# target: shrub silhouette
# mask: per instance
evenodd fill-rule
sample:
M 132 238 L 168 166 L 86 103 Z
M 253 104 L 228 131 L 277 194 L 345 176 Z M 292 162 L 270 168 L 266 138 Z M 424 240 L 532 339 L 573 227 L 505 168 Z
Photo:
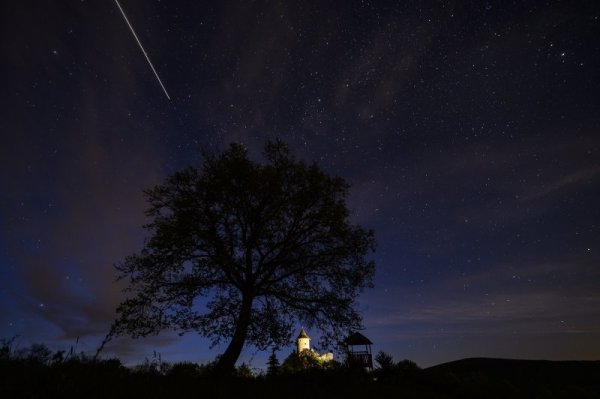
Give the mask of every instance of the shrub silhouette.
M 379 370 L 383 371 L 387 371 L 393 369 L 394 365 L 393 357 L 390 355 L 382 351 L 379 351 L 375 357 L 376 367 Z
M 126 367 L 117 359 L 95 359 L 84 354 L 66 356 L 60 361 L 53 360 L 60 351 L 48 355 L 45 345 L 36 344 L 14 352 L 14 345 L 7 340 L 0 340 L 0 384 L 2 398 L 34 398 L 41 397 L 80 398 L 127 398 L 142 397 L 146 399 L 170 397 L 187 398 L 209 397 L 222 398 L 279 397 L 288 399 L 303 398 L 401 397 L 416 398 L 529 398 L 534 397 L 565 398 L 600 398 L 600 382 L 597 377 L 600 370 L 600 362 L 553 362 L 509 361 L 494 359 L 455 362 L 449 365 L 421 370 L 413 361 L 405 360 L 395 363 L 392 357 L 386 354 L 376 356 L 377 368 L 374 373 L 338 366 L 329 368 L 317 367 L 300 368 L 297 372 L 283 372 L 266 377 L 255 373 L 248 365 L 242 365 L 234 375 L 225 376 L 213 373 L 214 365 L 202 365 L 186 362 L 172 364 L 163 361 L 157 353 L 139 367 Z

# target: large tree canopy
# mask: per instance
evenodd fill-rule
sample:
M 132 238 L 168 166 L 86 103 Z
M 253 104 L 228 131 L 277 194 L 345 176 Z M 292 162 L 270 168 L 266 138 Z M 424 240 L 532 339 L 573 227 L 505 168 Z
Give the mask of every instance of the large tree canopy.
M 351 223 L 346 201 L 349 186 L 343 179 L 327 175 L 316 164 L 308 165 L 290 155 L 286 146 L 280 142 L 269 142 L 264 149 L 264 164 L 250 160 L 245 149 L 237 144 L 231 144 L 225 152 L 215 155 L 205 155 L 199 168 L 190 167 L 169 177 L 166 182 L 145 192 L 150 206 L 147 213 L 151 221 L 145 228 L 150 234 L 140 253 L 127 257 L 117 268 L 121 278 L 127 278 L 129 297 L 117 309 L 118 316 L 112 330 L 114 334 L 128 334 L 137 338 L 172 328 L 182 333 L 194 331 L 212 339 L 215 344 L 224 339 L 230 343 L 217 364 L 223 369 L 233 368 L 246 341 L 259 348 L 276 347 L 290 343 L 293 325 L 299 321 L 310 327 L 318 327 L 327 343 L 360 326 L 361 318 L 355 307 L 357 295 L 372 284 L 375 264 L 365 258 L 374 250 L 373 232 Z

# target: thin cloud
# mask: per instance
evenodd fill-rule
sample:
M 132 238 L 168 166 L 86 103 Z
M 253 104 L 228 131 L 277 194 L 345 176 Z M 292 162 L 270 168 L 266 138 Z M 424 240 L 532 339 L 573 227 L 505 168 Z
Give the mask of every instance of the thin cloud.
M 590 168 L 580 170 L 559 178 L 543 186 L 535 187 L 529 192 L 520 198 L 522 202 L 536 200 L 554 193 L 555 192 L 564 189 L 591 183 L 600 173 L 600 166 L 596 167 Z

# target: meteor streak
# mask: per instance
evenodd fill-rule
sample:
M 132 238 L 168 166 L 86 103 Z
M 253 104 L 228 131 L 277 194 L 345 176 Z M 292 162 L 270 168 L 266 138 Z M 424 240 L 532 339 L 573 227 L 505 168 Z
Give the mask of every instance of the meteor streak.
M 144 55 L 153 72 L 156 77 L 166 96 L 168 100 L 171 100 L 169 95 L 159 76 L 152 63 L 148 55 L 144 49 L 132 26 L 127 18 L 125 13 L 120 4 L 118 0 L 114 0 L 121 13 L 125 21 L 129 27 L 133 35 Z

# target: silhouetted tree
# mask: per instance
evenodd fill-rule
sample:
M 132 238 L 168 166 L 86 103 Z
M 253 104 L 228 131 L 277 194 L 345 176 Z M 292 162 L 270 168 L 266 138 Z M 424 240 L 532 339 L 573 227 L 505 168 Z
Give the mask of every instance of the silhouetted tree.
M 395 365 L 394 361 L 392 356 L 382 351 L 379 351 L 375 357 L 375 361 L 377 365 L 377 369 L 382 370 L 388 370 L 392 369 Z
M 407 359 L 403 359 L 405 360 L 400 361 L 396 364 L 396 368 L 401 371 L 415 371 L 420 370 L 419 366 L 413 361 Z
M 249 379 L 254 377 L 254 374 L 251 368 L 248 364 L 244 363 L 242 363 L 237 369 L 235 374 L 239 377 Z
M 271 376 L 276 375 L 279 373 L 280 369 L 280 363 L 276 355 L 276 354 L 275 350 L 273 350 L 267 361 L 267 374 Z
M 361 317 L 354 307 L 356 296 L 366 287 L 371 286 L 374 264 L 365 257 L 374 250 L 373 232 L 350 223 L 346 199 L 349 186 L 342 178 L 327 175 L 316 164 L 308 165 L 290 155 L 286 146 L 280 141 L 267 143 L 264 150 L 265 164 L 251 161 L 242 145 L 232 144 L 221 154 L 205 155 L 199 168 L 189 167 L 170 176 L 165 183 L 145 192 L 150 207 L 146 213 L 152 220 L 145 228 L 151 233 L 141 252 L 128 257 L 117 267 L 121 278 L 129 278 L 127 290 L 133 295 L 119 305 L 117 318 L 111 334 L 128 334 L 137 337 L 155 334 L 165 329 L 175 329 L 181 332 L 195 331 L 213 339 L 213 345 L 226 338 L 231 341 L 217 363 L 217 370 L 232 370 L 246 341 L 263 350 L 270 346 L 276 347 L 289 343 L 293 325 L 299 319 L 308 326 L 318 326 L 326 344 L 360 326 Z

